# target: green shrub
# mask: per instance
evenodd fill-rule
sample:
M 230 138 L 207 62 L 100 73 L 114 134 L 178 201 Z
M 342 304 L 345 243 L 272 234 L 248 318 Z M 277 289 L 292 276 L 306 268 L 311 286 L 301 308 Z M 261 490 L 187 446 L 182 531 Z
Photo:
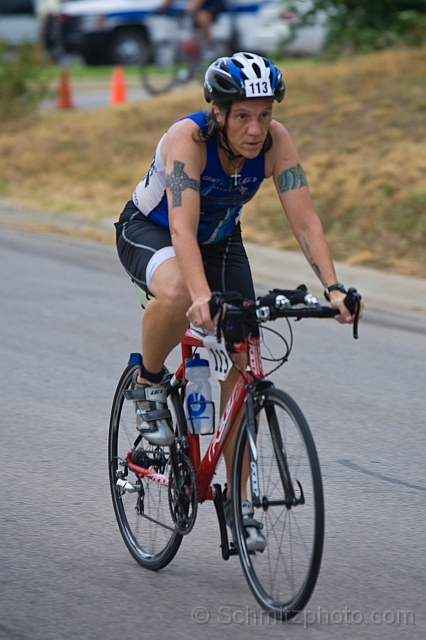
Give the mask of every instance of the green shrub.
M 25 44 L 12 48 L 7 44 L 0 42 L 0 123 L 20 118 L 37 109 L 42 99 L 49 95 L 48 83 L 41 73 L 44 66 L 44 61 L 41 54 L 33 47 Z
M 426 0 L 312 0 L 310 4 L 312 8 L 303 15 L 301 22 L 293 27 L 294 32 L 303 25 L 315 23 L 319 12 L 327 14 L 328 32 L 324 50 L 334 55 L 357 52 L 368 52 L 382 49 L 397 45 L 419 46 L 426 42 Z M 298 0 L 289 3 L 297 9 Z

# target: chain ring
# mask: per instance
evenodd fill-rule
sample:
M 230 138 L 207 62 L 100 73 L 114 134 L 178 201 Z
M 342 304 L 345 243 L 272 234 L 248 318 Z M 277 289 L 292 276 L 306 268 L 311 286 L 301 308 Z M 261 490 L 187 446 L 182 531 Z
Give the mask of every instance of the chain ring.
M 187 535 L 192 529 L 195 523 L 198 507 L 198 497 L 195 473 L 188 457 L 183 452 L 177 452 L 177 464 L 179 469 L 180 477 L 184 479 L 184 483 L 180 491 L 175 486 L 175 481 L 172 469 L 169 475 L 169 486 L 168 491 L 170 512 L 176 528 L 176 532 L 182 535 Z

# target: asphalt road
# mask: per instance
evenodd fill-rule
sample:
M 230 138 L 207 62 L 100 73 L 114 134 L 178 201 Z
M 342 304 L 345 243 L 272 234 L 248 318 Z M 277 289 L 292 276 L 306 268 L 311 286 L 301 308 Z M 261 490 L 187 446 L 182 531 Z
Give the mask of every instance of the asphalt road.
M 107 80 L 92 80 L 88 81 L 82 80 L 69 80 L 69 86 L 72 107 L 78 110 L 83 110 L 109 106 L 110 102 L 112 87 L 112 79 Z M 126 98 L 126 102 L 132 102 L 145 99 L 150 96 L 142 86 L 142 81 L 137 77 L 125 78 Z M 58 87 L 52 87 L 55 94 L 54 98 L 44 100 L 39 107 L 43 111 L 48 111 L 56 108 Z
M 83 110 L 109 106 L 111 101 L 112 85 L 112 76 L 108 79 L 92 79 L 88 80 L 82 79 L 71 79 L 69 82 L 69 88 L 72 107 L 78 110 Z M 124 67 L 125 97 L 125 102 L 133 102 L 148 99 L 150 95 L 143 86 L 141 77 L 127 74 Z M 59 88 L 59 79 L 56 83 L 52 83 L 52 89 L 54 97 L 43 101 L 40 106 L 40 111 L 48 111 L 56 108 L 57 99 Z M 199 86 L 201 91 L 201 85 L 194 81 L 185 85 L 188 89 L 194 86 Z
M 426 637 L 425 572 L 426 422 L 426 340 L 423 332 L 383 326 L 378 321 L 362 323 L 360 341 L 351 340 L 350 330 L 329 319 L 295 324 L 295 347 L 289 363 L 272 377 L 301 404 L 315 435 L 323 472 L 326 502 L 326 540 L 323 564 L 317 587 L 304 615 L 293 624 L 277 625 L 263 617 L 245 583 L 237 558 L 222 562 L 213 505 L 201 504 L 197 524 L 170 566 L 155 575 L 140 568 L 126 550 L 116 526 L 109 493 L 107 473 L 107 431 L 111 398 L 129 352 L 139 350 L 139 309 L 133 289 L 110 246 L 0 228 L 0 319 L 1 327 L 0 444 L 3 459 L 0 502 L 0 639 L 20 640 L 112 640 L 118 638 L 169 639 L 312 638 L 422 639 Z M 205 607 L 206 624 L 194 622 L 196 607 Z

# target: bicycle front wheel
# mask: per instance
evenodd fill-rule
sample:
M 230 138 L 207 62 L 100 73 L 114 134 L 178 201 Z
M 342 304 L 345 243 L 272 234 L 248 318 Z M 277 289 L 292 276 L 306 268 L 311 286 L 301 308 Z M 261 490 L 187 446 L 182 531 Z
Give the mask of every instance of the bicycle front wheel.
M 248 453 L 247 421 L 245 416 L 240 428 L 235 447 L 232 489 L 236 544 L 243 570 L 251 590 L 261 607 L 279 619 L 289 620 L 304 608 L 314 589 L 321 563 L 324 533 L 324 511 L 322 483 L 319 463 L 313 439 L 303 414 L 292 398 L 280 390 L 269 388 L 259 394 L 255 404 L 257 435 L 256 439 L 258 482 L 261 503 L 254 511 L 254 518 L 263 524 L 262 532 L 266 539 L 266 547 L 263 552 L 249 552 L 247 548 L 240 501 L 245 497 L 249 464 L 253 459 L 253 455 Z
M 176 554 L 182 541 L 182 535 L 177 533 L 170 505 L 168 483 L 162 484 L 145 477 L 139 478 L 130 471 L 126 473 L 126 460 L 128 452 L 132 450 L 138 437 L 133 401 L 124 399 L 124 391 L 130 388 L 134 372 L 138 367 L 130 366 L 125 369 L 117 387 L 111 412 L 109 435 L 109 463 L 110 485 L 114 509 L 120 532 L 128 549 L 136 561 L 144 567 L 153 570 L 158 570 L 169 564 Z M 152 446 L 140 437 L 131 458 L 136 464 L 152 470 L 168 478 L 171 466 L 169 447 Z M 171 393 L 168 401 L 177 435 L 181 435 L 186 423 L 178 391 Z

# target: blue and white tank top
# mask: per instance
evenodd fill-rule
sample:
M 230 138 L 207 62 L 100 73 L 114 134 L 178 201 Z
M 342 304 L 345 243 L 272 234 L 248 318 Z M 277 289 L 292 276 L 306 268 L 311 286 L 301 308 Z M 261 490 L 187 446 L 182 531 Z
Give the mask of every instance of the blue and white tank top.
M 237 177 L 227 175 L 221 165 L 217 145 L 211 140 L 206 140 L 207 156 L 206 165 L 200 177 L 200 218 L 197 236 L 199 244 L 209 244 L 218 242 L 232 233 L 241 216 L 242 206 L 253 198 L 265 176 L 265 158 L 263 150 L 255 159 L 246 159 Z M 153 222 L 164 228 L 169 229 L 165 166 L 160 153 L 163 136 L 159 142 L 149 170 L 134 190 L 133 201 L 136 207 Z M 198 112 L 187 116 L 205 131 L 208 125 L 207 118 L 208 112 Z

